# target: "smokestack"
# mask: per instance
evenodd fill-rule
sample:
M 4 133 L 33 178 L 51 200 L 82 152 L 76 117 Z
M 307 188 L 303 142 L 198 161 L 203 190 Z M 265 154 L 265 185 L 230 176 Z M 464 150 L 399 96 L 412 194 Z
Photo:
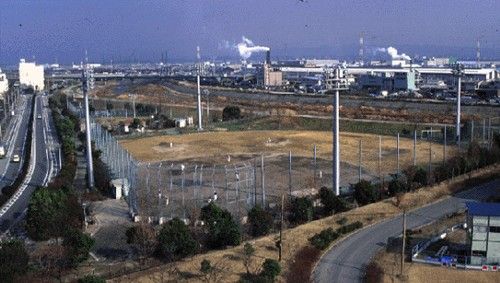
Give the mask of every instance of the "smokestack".
M 265 63 L 269 65 L 271 65 L 271 59 L 270 50 L 267 50 L 266 53 L 266 59 Z

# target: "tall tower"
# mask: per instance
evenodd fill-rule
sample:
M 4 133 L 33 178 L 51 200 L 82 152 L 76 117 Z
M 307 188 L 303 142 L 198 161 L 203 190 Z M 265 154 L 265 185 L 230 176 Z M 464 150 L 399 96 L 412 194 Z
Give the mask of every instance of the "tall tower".
M 359 44 L 359 55 L 360 65 L 363 66 L 364 64 L 364 32 L 362 32 L 360 33 Z
M 457 92 L 456 121 L 456 141 L 459 148 L 460 148 L 461 136 L 461 131 L 460 127 L 461 121 L 461 77 L 462 77 L 464 73 L 463 66 L 460 64 L 456 64 L 454 69 L 452 71 L 453 75 L 457 78 Z
M 203 130 L 202 125 L 202 118 L 201 99 L 200 78 L 201 72 L 201 67 L 200 58 L 201 60 L 200 53 L 200 48 L 201 47 L 197 46 L 197 104 L 198 124 L 198 131 L 202 131 Z
M 85 53 L 85 63 L 82 69 L 82 90 L 84 98 L 85 116 L 86 143 L 87 174 L 88 190 L 93 189 L 94 185 L 93 163 L 91 141 L 90 125 L 89 108 L 89 103 L 88 92 L 90 88 L 92 88 L 93 83 L 92 80 L 93 78 L 92 71 L 88 62 L 87 50 Z

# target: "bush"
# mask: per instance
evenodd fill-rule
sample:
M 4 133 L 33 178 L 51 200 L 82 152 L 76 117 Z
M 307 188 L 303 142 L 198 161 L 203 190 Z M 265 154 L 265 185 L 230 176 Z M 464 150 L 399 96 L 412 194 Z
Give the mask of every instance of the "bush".
M 395 175 L 389 183 L 388 186 L 388 191 L 390 196 L 394 196 L 398 193 L 401 193 L 406 191 L 406 183 L 401 180 L 402 178 Z
M 354 231 L 363 227 L 363 226 L 362 222 L 358 221 L 339 227 L 336 232 L 339 234 L 346 234 Z
M 200 218 L 202 220 L 207 224 L 208 228 L 208 245 L 213 248 L 219 248 L 224 247 L 228 245 L 235 246 L 240 244 L 241 240 L 241 233 L 238 225 L 233 219 L 231 214 L 226 210 L 220 208 L 212 202 L 201 209 Z
M 262 270 L 260 274 L 263 277 L 273 282 L 277 276 L 281 273 L 281 268 L 279 263 L 275 260 L 267 258 L 264 262 L 262 266 Z
M 88 275 L 82 278 L 78 279 L 78 283 L 105 283 L 106 281 L 105 279 L 99 276 L 92 275 Z
M 289 219 L 292 223 L 299 224 L 304 223 L 312 220 L 313 212 L 313 204 L 311 200 L 309 198 L 305 197 L 300 197 L 302 198 L 294 198 L 291 203 L 291 209 Z
M 239 107 L 230 105 L 231 106 L 226 106 L 223 110 L 222 116 L 224 121 L 239 119 L 241 118 L 241 111 Z
M 29 256 L 22 242 L 16 240 L 14 241 L 0 242 L 0 282 L 14 282 L 16 277 L 24 274 L 28 270 L 28 266 Z
M 250 227 L 250 234 L 255 237 L 262 236 L 268 234 L 273 226 L 273 219 L 271 214 L 263 209 L 257 205 L 250 210 L 248 214 L 248 220 Z
M 363 205 L 364 205 L 377 201 L 377 195 L 378 195 L 375 188 L 372 183 L 366 180 L 361 180 L 361 181 L 355 184 L 354 187 L 354 197 L 358 203 L 358 204 Z
M 383 270 L 377 263 L 373 262 L 372 262 L 366 266 L 363 281 L 367 283 L 377 283 L 382 282 L 383 276 Z
M 67 253 L 68 261 L 71 266 L 76 267 L 80 263 L 84 261 L 89 257 L 89 253 L 95 242 L 96 241 L 86 234 L 77 229 L 71 228 L 66 231 L 63 242 L 63 245 L 66 249 Z
M 126 231 L 127 243 L 134 245 L 139 252 L 141 256 L 146 256 L 152 253 L 157 245 L 156 236 L 154 228 L 150 224 L 142 223 L 135 226 L 131 227 Z
M 422 167 L 418 167 L 416 170 L 412 181 L 419 184 L 419 186 L 424 186 L 428 184 L 428 172 L 424 169 Z
M 330 215 L 334 213 L 335 212 L 342 212 L 347 210 L 347 205 L 345 201 L 339 197 L 334 194 L 333 191 L 325 187 L 321 187 L 323 188 L 320 188 L 319 195 L 323 208 L 324 215 Z
M 332 228 L 328 228 L 323 230 L 319 233 L 310 238 L 309 241 L 313 246 L 320 250 L 323 250 L 328 247 L 331 243 L 332 242 L 338 238 L 339 236 Z
M 170 221 L 162 226 L 158 236 L 158 251 L 161 256 L 168 260 L 176 260 L 196 253 L 198 249 L 198 245 L 192 236 L 187 226 L 178 218 L 175 218 Z

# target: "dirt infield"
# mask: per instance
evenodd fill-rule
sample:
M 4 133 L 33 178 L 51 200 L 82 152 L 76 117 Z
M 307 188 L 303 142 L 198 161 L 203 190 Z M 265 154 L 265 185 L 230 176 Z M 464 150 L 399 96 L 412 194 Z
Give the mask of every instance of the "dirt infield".
M 317 145 L 317 159 L 332 160 L 332 133 L 324 131 L 242 131 L 240 132 L 213 132 L 171 136 L 160 136 L 129 140 L 123 140 L 119 143 L 137 159 L 146 162 L 169 161 L 173 162 L 188 161 L 210 164 L 226 162 L 228 155 L 235 160 L 247 158 L 262 154 L 267 157 L 282 155 L 287 155 L 290 150 L 293 157 L 313 158 L 313 146 Z M 378 175 L 378 155 L 379 137 L 375 135 L 352 133 L 341 133 L 341 162 L 357 167 L 359 158 L 359 141 L 362 140 L 362 168 L 372 175 Z M 396 137 L 382 136 L 382 159 L 381 166 L 382 174 L 394 173 L 397 169 L 397 145 Z M 413 139 L 400 138 L 400 167 L 403 168 L 413 163 Z M 417 163 L 428 165 L 430 142 L 418 140 L 417 145 Z M 442 144 L 432 143 L 432 163 L 440 162 L 443 157 L 443 148 Z M 449 147 L 447 156 L 451 156 L 454 149 Z

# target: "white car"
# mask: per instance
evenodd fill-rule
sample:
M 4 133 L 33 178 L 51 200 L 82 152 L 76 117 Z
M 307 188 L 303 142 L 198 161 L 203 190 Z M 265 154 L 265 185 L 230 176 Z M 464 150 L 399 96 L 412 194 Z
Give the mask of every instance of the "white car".
M 42 118 L 41 114 L 38 114 L 37 117 L 37 119 L 42 119 Z
M 14 154 L 12 158 L 12 162 L 19 163 L 20 161 L 20 156 L 18 154 Z

